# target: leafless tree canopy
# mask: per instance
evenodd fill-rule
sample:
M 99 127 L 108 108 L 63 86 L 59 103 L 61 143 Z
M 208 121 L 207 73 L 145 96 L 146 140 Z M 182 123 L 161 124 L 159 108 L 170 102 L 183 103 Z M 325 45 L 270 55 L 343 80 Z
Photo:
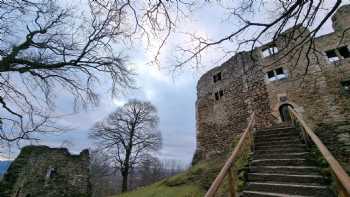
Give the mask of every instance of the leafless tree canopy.
M 57 117 L 54 110 L 57 96 L 72 98 L 75 109 L 98 103 L 97 86 L 101 79 L 110 83 L 112 95 L 116 95 L 121 88 L 128 88 L 132 86 L 133 78 L 133 73 L 125 63 L 125 57 L 121 55 L 124 48 L 129 48 L 134 46 L 135 39 L 151 43 L 151 38 L 155 37 L 164 40 L 158 50 L 162 48 L 174 27 L 178 17 L 186 4 L 180 1 L 169 2 L 155 1 L 96 0 L 83 0 L 78 6 L 65 1 L 43 0 L 0 0 L 0 103 L 1 107 L 0 120 L 0 142 L 16 142 L 22 139 L 33 139 L 30 134 L 34 132 L 60 131 L 53 118 Z
M 104 120 L 95 124 L 90 133 L 90 137 L 96 140 L 102 149 L 109 151 L 113 156 L 117 167 L 120 171 L 123 178 L 122 190 L 123 192 L 127 190 L 128 176 L 131 169 L 141 163 L 147 155 L 159 149 L 161 144 L 161 135 L 158 129 L 158 118 L 156 108 L 151 103 L 134 100 L 132 100 L 112 113 Z
M 239 51 L 248 49 L 250 50 L 266 42 L 273 41 L 284 31 L 292 27 L 301 26 L 306 28 L 302 31 L 296 30 L 292 32 L 290 37 L 286 39 L 287 44 L 283 52 L 287 54 L 290 52 L 298 56 L 297 51 L 302 47 L 306 48 L 306 57 L 309 58 L 318 52 L 315 48 L 314 40 L 324 25 L 341 5 L 342 0 L 327 1 L 325 0 L 293 0 L 289 1 L 281 0 L 272 1 L 260 0 L 205 0 L 201 1 L 187 0 L 173 0 L 165 1 L 157 0 L 144 2 L 134 1 L 112 0 L 95 0 L 105 7 L 113 6 L 118 8 L 129 14 L 130 19 L 135 30 L 140 29 L 143 36 L 149 38 L 154 36 L 162 41 L 158 51 L 155 55 L 155 62 L 157 62 L 162 48 L 165 44 L 171 33 L 178 33 L 177 29 L 177 25 L 182 22 L 182 18 L 190 18 L 192 12 L 200 11 L 201 8 L 208 7 L 213 9 L 222 8 L 222 21 L 229 25 L 232 30 L 222 37 L 209 38 L 198 35 L 191 29 L 179 30 L 189 36 L 190 41 L 184 45 L 178 45 L 174 52 L 176 60 L 171 64 L 176 68 L 180 68 L 186 65 L 197 66 L 201 64 L 206 51 L 212 48 L 222 49 L 225 55 L 230 56 Z
M 186 46 L 179 46 L 175 52 L 176 60 L 172 65 L 177 68 L 187 65 L 196 66 L 200 64 L 205 51 L 214 47 L 229 46 L 225 53 L 229 55 L 247 48 L 251 49 L 267 41 L 276 39 L 279 34 L 288 28 L 299 25 L 309 28 L 311 31 L 294 31 L 289 38 L 294 47 L 287 44 L 285 49 L 281 50 L 286 54 L 293 53 L 296 59 L 300 55 L 301 47 L 306 48 L 306 58 L 312 58 L 312 54 L 319 53 L 315 47 L 314 39 L 326 22 L 341 4 L 341 0 L 328 1 L 324 0 L 294 0 L 290 1 L 238 0 L 217 1 L 172 0 L 165 1 L 159 0 L 146 1 L 128 0 L 89 0 L 83 1 L 79 8 L 70 7 L 67 2 L 59 2 L 52 0 L 0 0 L 0 104 L 1 108 L 0 119 L 0 142 L 15 142 L 21 139 L 31 139 L 31 132 L 46 132 L 59 130 L 54 120 L 57 95 L 72 99 L 76 109 L 99 102 L 96 90 L 99 79 L 109 79 L 112 94 L 116 94 L 120 88 L 130 87 L 132 83 L 132 73 L 125 64 L 125 59 L 121 54 L 122 48 L 132 46 L 134 39 L 138 38 L 151 43 L 154 38 L 161 40 L 154 58 L 157 65 L 161 51 L 172 33 L 176 33 L 176 27 L 182 18 L 190 17 L 191 11 L 201 8 L 201 5 L 212 5 L 219 6 L 225 9 L 227 14 L 222 17 L 232 23 L 232 31 L 223 37 L 210 39 L 199 36 L 188 30 L 187 35 L 191 36 L 191 44 Z M 267 7 L 274 8 L 273 13 L 267 11 Z M 270 16 L 270 18 L 263 18 L 258 16 Z
M 340 6 L 343 0 L 326 1 L 324 0 L 295 0 L 289 1 L 279 0 L 275 1 L 253 0 L 233 0 L 231 1 L 207 1 L 208 3 L 221 5 L 227 12 L 223 17 L 228 23 L 232 23 L 232 31 L 223 37 L 215 39 L 210 39 L 199 36 L 189 32 L 192 44 L 191 47 L 186 47 L 179 46 L 180 55 L 175 66 L 180 67 L 187 64 L 198 65 L 202 62 L 204 52 L 213 47 L 218 47 L 226 45 L 226 49 L 222 49 L 226 55 L 232 55 L 242 50 L 252 50 L 256 47 L 267 42 L 275 41 L 282 32 L 290 28 L 300 26 L 305 27 L 303 31 L 297 30 L 292 30 L 289 37 L 284 41 L 288 44 L 281 50 L 286 54 L 291 53 L 296 53 L 294 58 L 298 58 L 300 55 L 301 48 L 306 48 L 305 55 L 308 59 L 316 53 L 319 53 L 315 47 L 314 39 L 325 24 Z M 232 47 L 227 50 L 227 46 Z
M 112 94 L 116 94 L 118 89 L 132 86 L 132 73 L 125 64 L 123 57 L 119 55 L 120 52 L 115 50 L 112 45 L 120 43 L 122 39 L 128 39 L 121 21 L 124 16 L 117 10 L 109 10 L 105 12 L 98 12 L 98 4 L 88 0 L 78 11 L 76 8 L 64 6 L 53 0 L 8 0 L 0 2 L 0 102 L 1 106 L 0 121 L 0 141 L 12 142 L 21 139 L 30 139 L 31 132 L 46 132 L 59 130 L 52 120 L 57 95 L 72 99 L 76 109 L 92 104 L 97 104 L 96 84 L 100 78 L 109 79 Z

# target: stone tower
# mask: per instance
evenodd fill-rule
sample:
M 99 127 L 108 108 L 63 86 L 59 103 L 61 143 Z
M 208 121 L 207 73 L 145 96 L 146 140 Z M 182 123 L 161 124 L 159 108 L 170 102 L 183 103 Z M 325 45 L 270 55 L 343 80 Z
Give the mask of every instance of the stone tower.
M 350 36 L 350 31 L 346 31 L 350 26 L 350 5 L 345 5 L 338 9 L 332 18 L 334 31 L 328 34 L 314 38 L 314 46 L 318 52 L 312 55 L 310 59 L 306 57 L 305 46 L 298 49 L 300 51 L 285 52 L 293 49 L 293 42 L 286 43 L 287 38 L 294 36 L 295 32 L 299 32 L 294 40 L 303 40 L 308 38 L 310 31 L 303 26 L 299 25 L 284 32 L 272 42 L 266 44 L 251 51 L 238 53 L 221 65 L 210 70 L 199 79 L 197 86 L 196 117 L 197 135 L 197 149 L 194 160 L 207 159 L 216 154 L 228 151 L 236 137 L 243 132 L 247 125 L 247 120 L 252 112 L 256 113 L 257 127 L 263 128 L 285 121 L 284 114 L 289 105 L 303 116 L 304 120 L 313 128 L 335 155 L 350 161 Z M 299 59 L 292 54 L 300 54 Z
M 50 148 L 46 146 L 27 146 L 21 149 L 21 152 L 18 157 L 13 161 L 3 179 L 0 183 L 0 196 L 3 197 L 90 197 L 89 168 L 89 154 L 88 150 L 84 150 L 78 155 L 71 155 L 66 148 Z

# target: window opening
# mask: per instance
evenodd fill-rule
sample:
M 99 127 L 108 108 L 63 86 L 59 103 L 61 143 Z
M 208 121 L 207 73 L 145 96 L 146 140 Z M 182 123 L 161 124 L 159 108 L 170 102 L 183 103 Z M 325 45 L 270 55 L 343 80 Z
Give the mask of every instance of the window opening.
M 282 67 L 278 68 L 274 71 L 276 71 L 276 75 L 283 75 L 284 73 L 284 71 Z
M 219 92 L 219 96 L 222 97 L 223 97 L 223 90 L 220 90 Z
M 219 90 L 218 92 L 215 92 L 215 100 L 219 100 L 223 97 L 224 93 L 223 90 Z
M 262 50 L 262 53 L 263 57 L 267 57 L 275 54 L 278 53 L 278 47 L 277 49 L 276 45 L 273 45 L 269 46 L 269 47 Z
M 343 46 L 343 47 L 338 48 L 339 54 L 344 58 L 349 58 L 350 56 L 350 52 L 347 46 Z
M 269 79 L 273 78 L 274 77 L 275 77 L 274 71 L 268 71 L 267 74 Z
M 50 179 L 54 177 L 56 173 L 56 172 L 55 168 L 51 167 L 49 167 L 49 169 L 47 171 L 46 175 L 46 179 Z
M 337 55 L 335 50 L 333 49 L 334 50 L 330 50 L 326 51 L 326 55 L 327 55 L 329 61 L 332 62 L 340 60 L 339 59 L 339 57 Z
M 343 81 L 341 82 L 343 93 L 348 94 L 346 95 L 350 94 L 350 80 L 346 80 L 348 81 Z
M 221 72 L 218 73 L 213 76 L 213 80 L 215 84 L 216 82 L 222 80 L 221 73 Z
M 215 94 L 215 100 L 219 100 L 219 93 L 217 91 Z
M 267 74 L 268 80 L 273 81 L 283 79 L 288 77 L 287 74 L 283 68 L 284 67 L 280 67 L 274 70 L 268 71 Z

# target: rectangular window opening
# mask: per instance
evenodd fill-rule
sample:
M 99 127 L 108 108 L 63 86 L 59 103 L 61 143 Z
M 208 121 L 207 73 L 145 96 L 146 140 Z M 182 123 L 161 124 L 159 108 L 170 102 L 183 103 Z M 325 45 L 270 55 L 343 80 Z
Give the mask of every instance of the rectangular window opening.
M 347 46 L 343 46 L 343 47 L 338 48 L 338 50 L 340 54 L 343 58 L 349 58 L 350 56 L 350 52 Z
M 221 72 L 217 74 L 217 81 L 220 81 L 222 79 L 221 76 Z
M 276 71 L 276 75 L 283 75 L 284 73 L 284 71 L 282 67 L 278 68 L 274 71 Z
M 267 49 L 263 49 L 262 53 L 263 57 L 267 57 L 271 55 L 270 54 L 268 47 Z
M 262 50 L 262 53 L 263 57 L 267 57 L 275 54 L 278 53 L 278 49 L 276 45 L 274 44 L 271 45 L 266 48 Z
M 283 79 L 288 78 L 288 76 L 286 72 L 287 71 L 282 68 L 284 67 L 279 67 L 279 68 L 272 70 L 268 71 L 267 74 L 268 80 L 271 81 L 279 80 Z
M 342 90 L 343 94 L 346 95 L 350 95 L 350 80 L 346 80 L 348 81 L 343 81 L 341 82 Z
M 219 96 L 222 97 L 223 97 L 223 90 L 220 90 L 219 92 Z
M 215 100 L 219 100 L 219 93 L 217 91 L 215 94 Z
M 221 72 L 218 73 L 213 76 L 214 83 L 216 83 L 216 82 L 221 80 L 222 79 L 221 74 Z
M 270 79 L 274 77 L 275 77 L 274 71 L 268 71 L 267 74 L 268 78 Z
M 275 54 L 278 53 L 278 48 L 275 46 L 271 47 L 270 50 L 271 54 Z
M 337 55 L 335 50 L 333 49 L 334 50 L 330 50 L 326 51 L 326 54 L 330 62 L 338 61 L 339 59 L 339 57 Z

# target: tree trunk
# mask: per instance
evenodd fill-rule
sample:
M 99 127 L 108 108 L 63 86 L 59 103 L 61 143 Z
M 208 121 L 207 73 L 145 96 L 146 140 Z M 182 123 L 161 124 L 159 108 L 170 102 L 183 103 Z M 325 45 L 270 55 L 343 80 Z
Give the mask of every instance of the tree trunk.
M 128 188 L 128 173 L 127 171 L 129 170 L 126 170 L 121 173 L 122 175 L 122 189 L 121 191 L 122 193 L 127 192 Z
M 122 171 L 122 179 L 123 177 L 122 184 L 122 193 L 126 192 L 128 189 L 128 178 L 130 166 L 129 159 L 130 161 L 131 152 L 133 147 L 132 146 L 133 142 L 134 130 L 135 126 L 133 124 L 130 133 L 130 137 L 128 145 L 126 148 L 126 153 L 124 163 L 124 169 L 120 170 Z

